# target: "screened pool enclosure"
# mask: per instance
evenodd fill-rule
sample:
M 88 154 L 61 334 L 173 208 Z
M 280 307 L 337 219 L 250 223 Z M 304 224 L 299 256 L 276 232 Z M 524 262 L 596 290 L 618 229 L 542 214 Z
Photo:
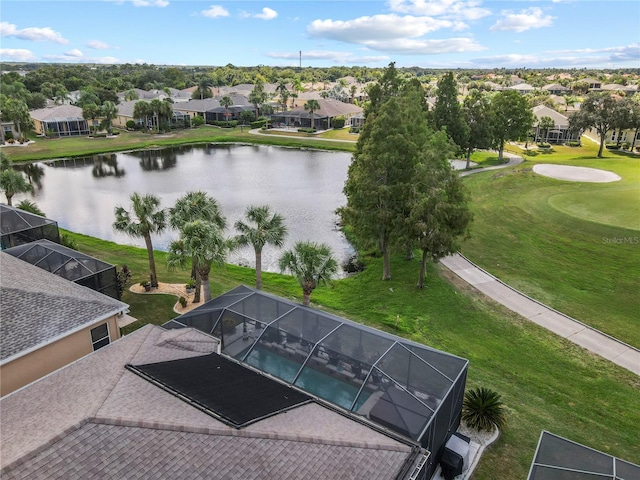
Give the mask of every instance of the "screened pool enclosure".
M 83 286 L 87 287 L 114 298 L 118 299 L 116 270 L 115 266 L 48 240 L 35 240 L 37 241 L 3 250 L 7 253 L 38 267 Z
M 636 480 L 640 479 L 640 466 L 631 463 L 574 442 L 546 431 L 542 431 L 533 462 L 529 473 L 528 480 Z
M 0 204 L 0 223 L 1 247 L 3 250 L 11 247 L 24 244 L 41 239 L 47 239 L 59 243 L 60 241 L 58 225 L 55 221 L 4 204 Z
M 425 478 L 429 478 L 434 471 L 447 439 L 459 426 L 468 365 L 467 360 L 362 325 L 327 313 L 315 310 L 245 286 L 240 286 L 165 324 L 165 328 L 192 327 L 221 339 L 221 352 L 325 401 L 329 402 L 391 431 L 412 439 L 431 452 Z

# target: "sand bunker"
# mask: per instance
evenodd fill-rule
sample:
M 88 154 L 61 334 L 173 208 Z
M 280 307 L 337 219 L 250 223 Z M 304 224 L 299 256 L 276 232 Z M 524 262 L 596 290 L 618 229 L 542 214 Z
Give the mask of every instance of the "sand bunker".
M 556 179 L 569 181 L 603 183 L 621 180 L 621 177 L 612 172 L 593 168 L 560 165 L 546 164 L 537 164 L 533 167 L 533 171 L 538 174 Z

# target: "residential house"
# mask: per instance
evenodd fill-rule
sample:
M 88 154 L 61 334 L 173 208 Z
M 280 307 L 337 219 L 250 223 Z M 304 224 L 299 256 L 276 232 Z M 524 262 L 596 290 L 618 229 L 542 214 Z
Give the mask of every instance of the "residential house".
M 0 251 L 0 310 L 2 314 L 0 325 L 0 396 L 4 396 L 23 387 L 120 338 L 118 319 L 128 311 L 128 305 L 105 295 L 67 280 L 5 253 Z
M 512 90 L 514 90 L 522 94 L 527 94 L 532 92 L 536 90 L 536 88 L 528 84 L 524 83 L 519 83 L 513 85 L 509 87 L 507 87 L 507 89 Z
M 580 79 L 576 81 L 579 83 L 583 83 L 588 84 L 588 90 L 590 91 L 594 91 L 600 90 L 602 86 L 602 82 L 599 80 L 592 78 L 583 78 L 585 79 Z
M 638 92 L 638 85 L 632 85 L 610 84 L 600 86 L 602 91 L 615 93 L 627 96 L 631 96 Z
M 72 105 L 62 105 L 54 107 L 38 109 L 30 111 L 30 115 L 34 122 L 34 132 L 39 135 L 44 135 L 52 137 L 80 136 L 89 135 L 89 126 L 87 120 L 83 118 L 82 108 Z
M 539 105 L 531 109 L 536 118 L 534 125 L 534 129 L 532 134 L 535 142 L 542 142 L 558 144 L 570 141 L 579 141 L 580 137 L 578 133 L 569 131 L 569 119 L 555 110 L 543 105 Z M 543 117 L 548 117 L 552 119 L 554 123 L 553 127 L 549 128 L 542 128 L 539 123 Z
M 316 101 L 320 104 L 320 109 L 313 112 L 314 127 L 319 130 L 324 130 L 332 128 L 332 123 L 335 118 L 341 117 L 345 119 L 345 126 L 351 126 L 351 119 L 363 112 L 362 108 L 353 104 L 341 102 L 335 99 L 325 99 L 321 98 Z M 272 126 L 283 126 L 301 128 L 311 128 L 311 113 L 303 107 L 298 107 L 289 111 L 276 113 L 271 116 L 271 122 Z
M 550 95 L 557 95 L 559 96 L 565 94 L 569 94 L 571 91 L 571 89 L 560 84 L 556 83 L 552 84 L 548 84 L 542 87 L 542 90 L 549 92 Z
M 168 330 L 148 325 L 24 388 L 0 399 L 0 476 L 5 480 L 43 476 L 49 479 L 87 478 L 159 478 L 166 479 L 216 478 L 230 480 L 284 479 L 291 480 L 395 480 L 424 479 L 418 472 L 430 455 L 414 442 L 365 420 L 348 414 L 316 398 L 225 356 L 218 355 L 219 343 L 215 338 L 193 329 Z M 195 401 L 189 382 L 202 391 Z
M 567 480 L 571 479 L 626 480 L 633 480 L 640 479 L 640 466 L 577 443 L 544 430 L 540 436 L 536 451 L 531 466 L 527 480 Z
M 143 101 L 147 102 L 147 100 L 133 100 L 124 102 L 117 105 L 118 113 L 116 118 L 112 120 L 112 125 L 117 128 L 125 129 L 128 121 L 134 121 L 138 127 L 143 127 L 145 120 L 147 123 L 146 128 L 153 128 L 157 127 L 158 118 L 151 116 L 147 118 L 136 118 L 134 115 L 135 107 L 137 103 Z M 173 113 L 172 122 L 175 124 L 179 124 L 184 121 L 184 120 L 187 115 L 175 107 L 176 104 L 172 104 Z
M 0 121 L 0 144 L 4 144 L 8 139 L 18 139 L 19 135 L 17 130 L 13 121 Z
M 187 102 L 183 102 L 173 105 L 174 111 L 179 111 L 188 115 L 192 119 L 199 116 L 206 119 L 206 112 L 220 106 L 219 99 L 213 98 L 208 98 L 206 99 L 191 99 Z

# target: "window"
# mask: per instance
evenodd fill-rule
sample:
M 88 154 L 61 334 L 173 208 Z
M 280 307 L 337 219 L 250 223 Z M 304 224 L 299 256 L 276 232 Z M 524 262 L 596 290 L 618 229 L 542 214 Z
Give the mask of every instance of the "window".
M 91 337 L 93 349 L 95 351 L 109 344 L 110 343 L 109 336 L 108 327 L 107 322 L 101 325 L 92 329 L 91 330 Z

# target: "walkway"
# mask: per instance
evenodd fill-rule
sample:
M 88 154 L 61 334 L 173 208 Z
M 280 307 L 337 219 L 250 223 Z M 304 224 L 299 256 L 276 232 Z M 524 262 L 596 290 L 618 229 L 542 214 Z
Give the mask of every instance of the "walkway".
M 488 297 L 531 321 L 616 364 L 640 376 L 640 350 L 595 329 L 581 322 L 551 308 L 511 287 L 473 263 L 459 253 L 440 260 L 440 263 Z M 462 177 L 482 172 L 500 169 L 524 163 L 523 157 L 504 151 L 503 156 L 509 160 L 506 164 L 463 171 L 459 174 Z M 251 132 L 259 134 L 259 129 Z
M 462 255 L 458 253 L 440 260 L 442 264 L 466 282 L 490 298 L 531 321 L 616 364 L 640 376 L 640 350 L 601 332 L 549 307 L 506 284 L 470 261 Z M 461 177 L 485 171 L 498 169 L 522 163 L 523 159 L 516 155 L 505 152 L 504 155 L 510 159 L 507 164 L 461 172 Z

